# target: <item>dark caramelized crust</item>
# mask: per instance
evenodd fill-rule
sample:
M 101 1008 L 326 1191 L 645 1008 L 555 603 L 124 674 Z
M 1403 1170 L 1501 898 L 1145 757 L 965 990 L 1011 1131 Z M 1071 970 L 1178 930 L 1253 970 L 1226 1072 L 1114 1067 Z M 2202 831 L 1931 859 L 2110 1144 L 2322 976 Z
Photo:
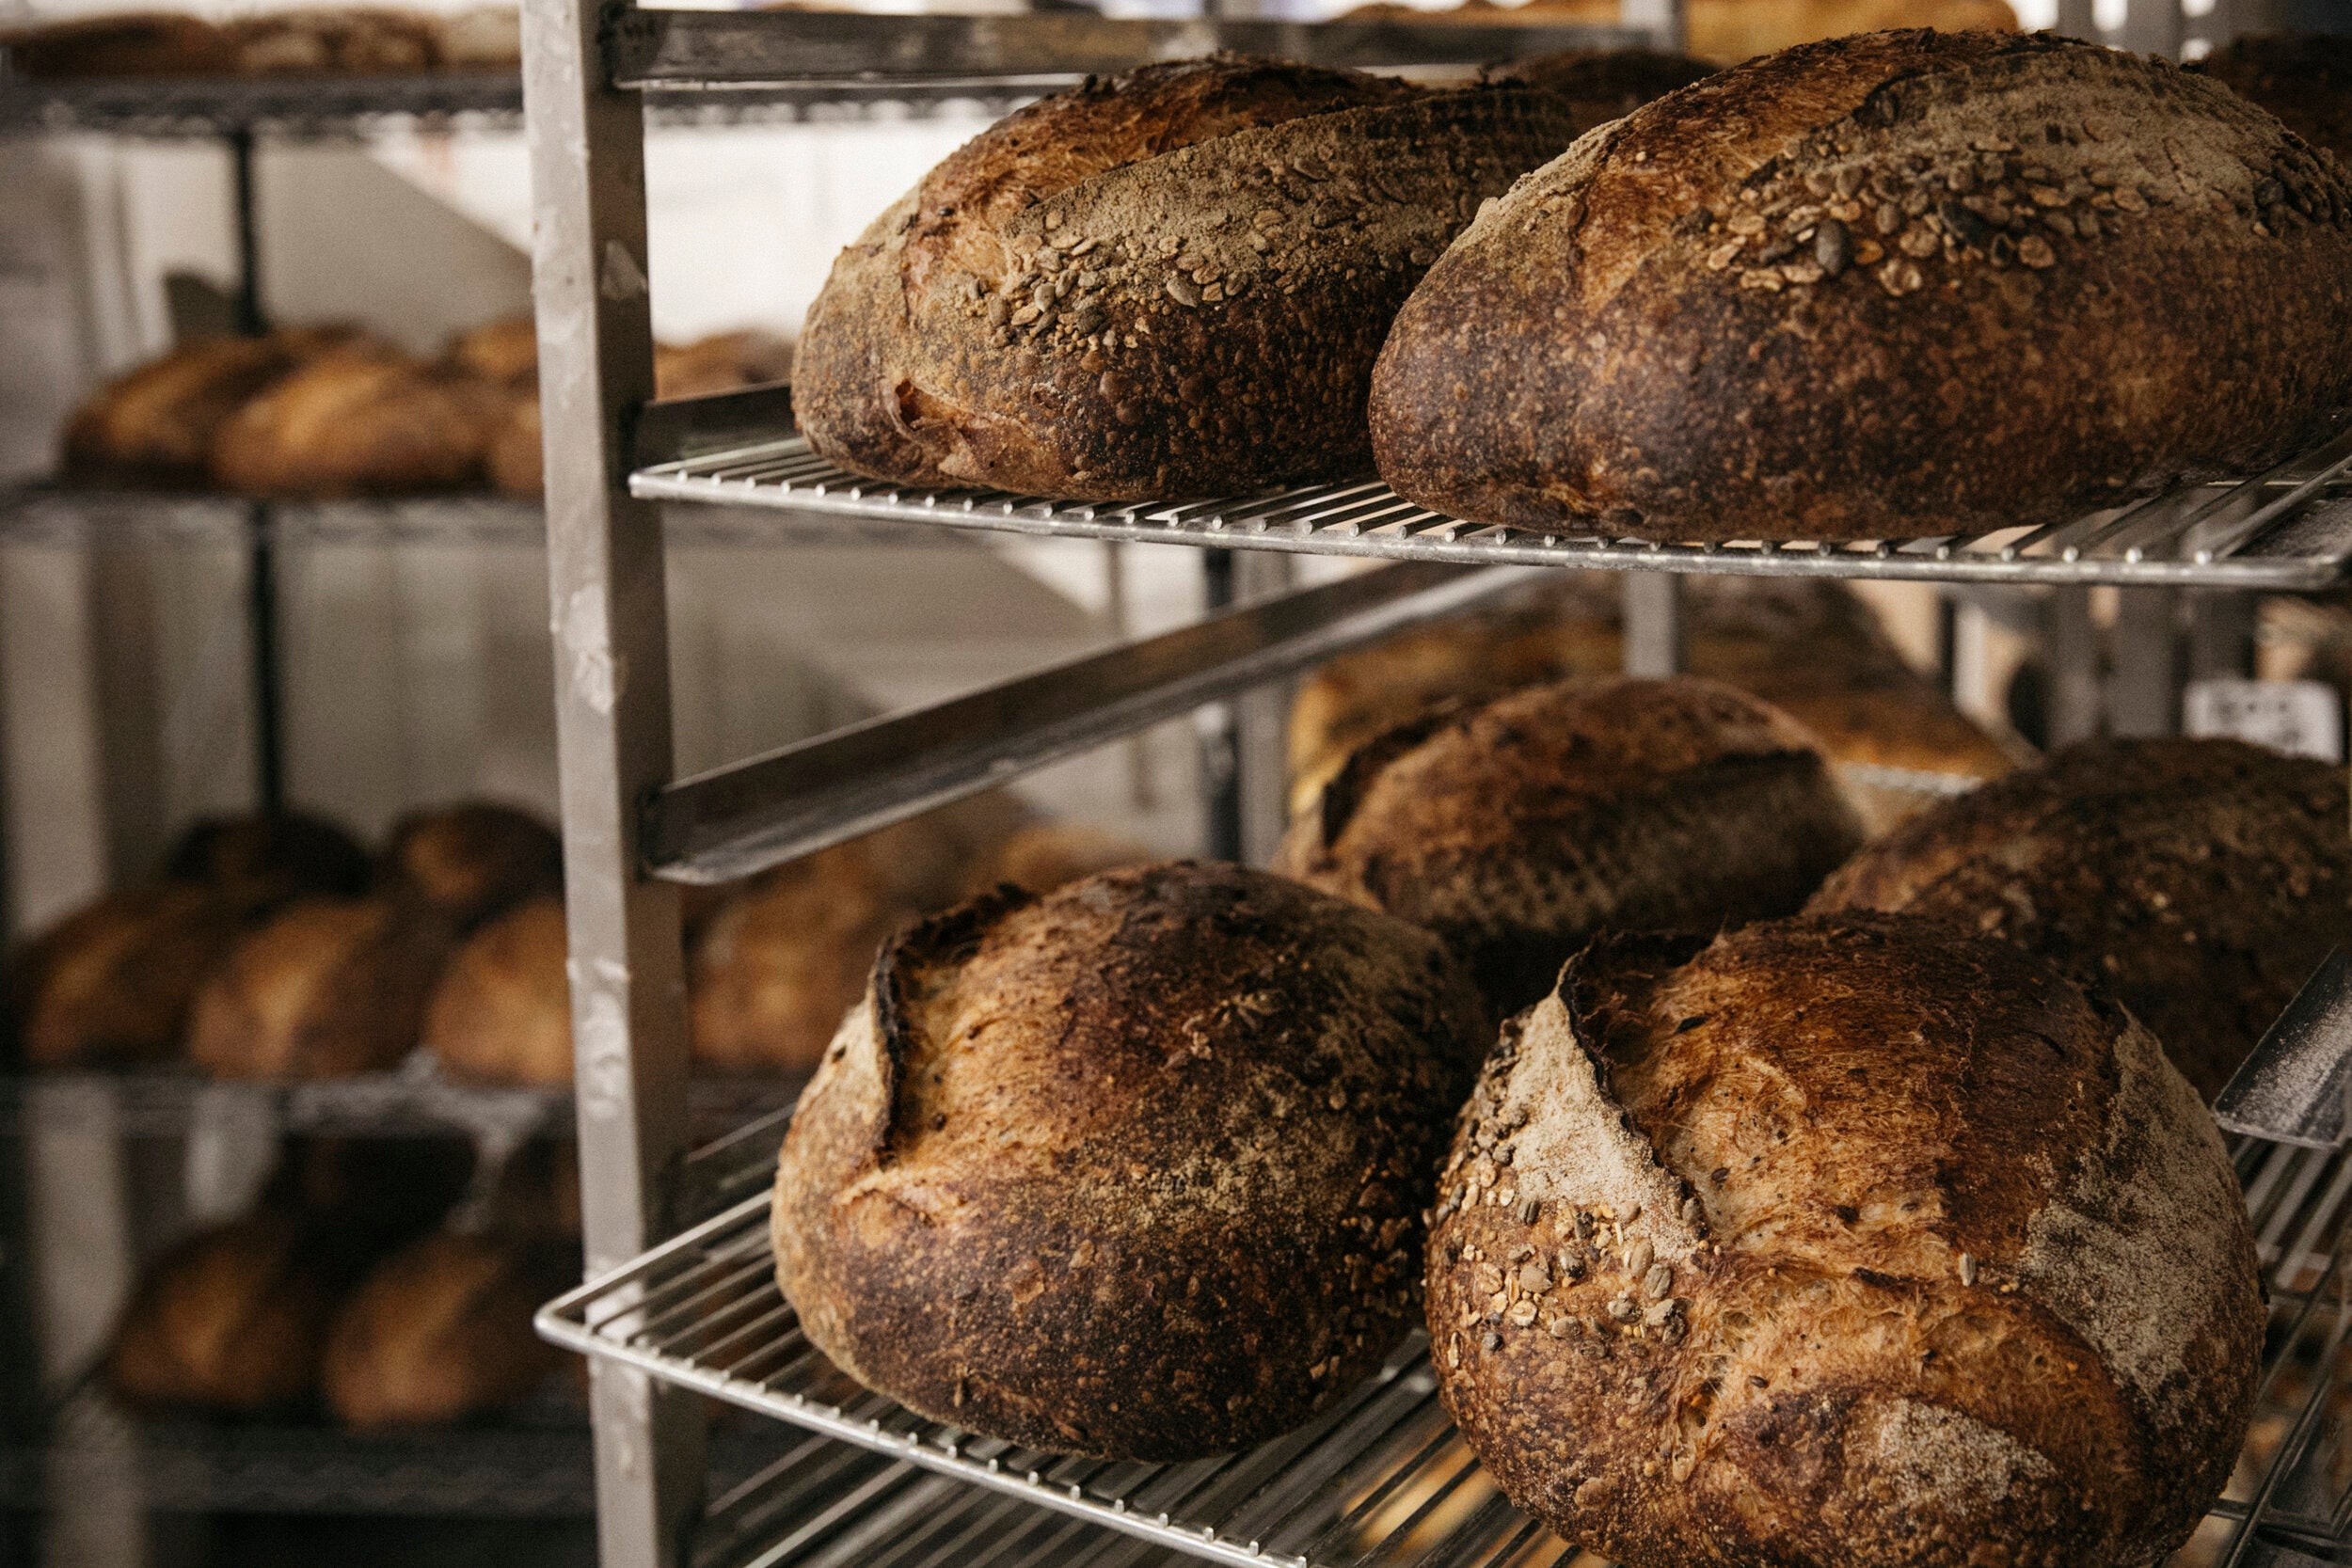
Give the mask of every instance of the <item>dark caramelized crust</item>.
M 1564 100 L 1570 107 L 1577 135 L 1622 117 L 1652 100 L 1717 72 L 1719 66 L 1685 55 L 1641 49 L 1621 50 L 1573 50 L 1515 61 L 1491 72 L 1493 79 L 1524 83 Z
M 394 824 L 378 870 L 382 890 L 393 898 L 426 908 L 463 932 L 532 895 L 561 888 L 563 844 L 553 830 L 532 814 L 496 802 L 476 800 L 409 813 Z
M 2352 190 L 2342 169 L 2219 86 L 2158 60 L 2036 34 L 1888 32 L 1809 44 L 1737 67 L 1675 92 L 1585 137 L 1484 214 L 1440 261 L 1398 316 L 1375 375 L 1370 419 L 1380 472 L 1415 502 L 1481 522 L 1693 540 L 1899 538 L 2053 521 L 2206 472 L 2260 468 L 2310 441 L 2351 393 Z
M 1979 1568 L 1985 1564 L 2145 1568 L 2180 1544 L 2220 1489 L 2247 1427 L 2265 1319 L 2254 1252 L 2232 1165 L 2198 1100 L 2137 1022 L 2015 948 L 1911 917 L 1847 914 L 1759 924 L 1697 951 L 1651 939 L 1603 942 L 1570 965 L 1557 992 L 1506 1029 L 1458 1131 L 1429 1248 L 1428 1314 L 1444 1402 L 1508 1497 L 1570 1539 L 1628 1568 Z
M 1434 1164 L 1484 1033 L 1470 990 L 1428 935 L 1260 872 L 1178 863 L 1100 874 L 1041 898 L 1006 890 L 920 926 L 883 949 L 866 1001 L 848 1020 L 801 1104 L 782 1151 L 773 1218 L 780 1281 L 811 1340 L 857 1379 L 937 1419 L 1028 1445 L 1113 1458 L 1176 1460 L 1244 1447 L 1282 1433 L 1374 1367 L 1413 1321 L 1417 1238 Z
M 1479 202 L 1572 139 L 1564 103 L 1517 87 L 1429 95 L 1373 77 L 1226 56 L 1146 69 L 1047 100 L 994 127 L 946 161 L 843 253 L 811 311 L 796 368 L 795 410 L 814 446 L 857 471 L 923 484 L 986 484 L 1038 494 L 1108 499 L 1201 493 L 1360 467 L 1369 459 L 1361 412 L 1371 364 L 1396 307 Z
M 313 898 L 297 902 L 243 940 L 197 994 L 190 1022 L 187 1052 L 199 1067 L 220 1077 L 293 1080 L 316 1079 L 390 1069 L 418 1045 L 424 1011 L 450 949 L 447 927 L 435 917 L 379 896 L 361 899 Z
M 2070 749 L 1922 816 L 1859 854 L 1823 885 L 1813 907 L 1914 911 L 2009 939 L 2084 979 L 2109 988 L 2153 1030 L 2183 1074 L 2210 1101 L 2332 945 L 2352 941 L 2352 833 L 2342 771 L 2226 739 L 2097 741 Z
M 2342 159 L 2352 159 L 2352 38 L 2331 35 L 2242 36 L 2188 69 L 2210 75 L 2278 119 L 2307 142 Z
M 1317 811 L 1293 824 L 1277 866 L 1311 885 L 1435 930 L 1466 963 L 1499 1014 L 1542 996 L 1565 960 L 1604 927 L 1711 932 L 1732 924 L 1793 911 L 1860 840 L 1859 826 L 1810 736 L 1776 710 L 1712 681 L 1607 679 L 1537 686 L 1479 705 L 1435 710 L 1364 745 L 1324 789 Z

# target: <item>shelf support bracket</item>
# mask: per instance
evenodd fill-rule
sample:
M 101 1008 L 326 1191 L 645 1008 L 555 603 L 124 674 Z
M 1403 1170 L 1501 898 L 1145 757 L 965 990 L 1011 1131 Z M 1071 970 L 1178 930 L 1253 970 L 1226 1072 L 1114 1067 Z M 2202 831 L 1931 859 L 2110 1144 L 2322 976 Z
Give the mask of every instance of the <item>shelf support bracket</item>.
M 687 1044 L 678 892 L 639 875 L 638 804 L 671 777 L 671 723 L 663 544 L 658 510 L 628 495 L 628 426 L 654 393 L 641 100 L 607 85 L 599 0 L 525 0 L 524 103 L 532 172 L 535 236 L 533 262 L 581 1182 L 587 1264 L 592 1275 L 659 1243 L 675 1224 L 672 1194 L 687 1144 Z M 691 1397 L 618 1363 L 598 1363 L 592 1380 L 600 1560 L 609 1568 L 678 1568 L 700 1509 L 704 1458 L 700 1411 Z

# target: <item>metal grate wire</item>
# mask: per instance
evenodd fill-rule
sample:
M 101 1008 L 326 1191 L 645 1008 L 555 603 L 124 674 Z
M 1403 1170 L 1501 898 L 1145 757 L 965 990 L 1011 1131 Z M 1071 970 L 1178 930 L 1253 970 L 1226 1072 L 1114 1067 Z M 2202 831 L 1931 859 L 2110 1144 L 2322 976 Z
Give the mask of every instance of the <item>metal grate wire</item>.
M 1031 1450 L 933 1422 L 854 1384 L 810 1345 L 774 1283 L 765 1194 L 753 1197 L 541 1309 L 539 1330 L 560 1345 L 619 1362 L 1000 1498 L 1040 1504 L 1153 1545 L 1220 1562 L 1310 1568 L 1600 1568 L 1509 1506 L 1458 1438 L 1439 1403 L 1425 1345 L 1418 1335 L 1379 1372 L 1300 1430 L 1255 1450 L 1184 1465 L 1111 1464 Z M 2271 1319 L 2257 1419 L 2228 1491 L 2173 1568 L 2252 1568 L 2280 1551 L 2352 1556 L 2352 1304 L 2342 1268 L 2342 1222 L 2352 1189 L 2352 1157 L 2249 1139 L 2233 1146 L 2270 1291 Z M 803 1512 L 784 1507 L 766 1516 L 773 1539 L 784 1539 L 808 1523 Z
M 2311 451 L 2261 474 L 2233 482 L 2195 484 L 2059 525 L 1894 542 L 1677 544 L 1595 535 L 1562 534 L 1466 522 L 1413 505 L 1374 477 L 1183 503 L 1060 502 L 984 490 L 930 490 L 864 479 L 826 462 L 797 435 L 728 448 L 647 467 L 630 476 L 638 497 L 1027 533 L 1454 562 L 2019 583 L 2162 585 L 2298 591 L 2327 587 L 2352 574 L 2352 420 Z

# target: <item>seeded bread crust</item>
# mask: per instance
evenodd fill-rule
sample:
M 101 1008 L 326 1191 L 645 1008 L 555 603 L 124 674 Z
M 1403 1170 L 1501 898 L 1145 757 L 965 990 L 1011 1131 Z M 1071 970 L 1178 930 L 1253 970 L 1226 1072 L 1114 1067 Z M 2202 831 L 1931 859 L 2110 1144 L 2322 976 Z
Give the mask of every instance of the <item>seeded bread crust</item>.
M 1430 1239 L 1427 1308 L 1442 1400 L 1508 1497 L 1566 1537 L 1628 1568 L 2150 1568 L 2184 1540 L 2222 1486 L 2248 1425 L 2266 1311 L 2236 1179 L 2209 1117 L 2142 1026 L 2015 948 L 1905 916 L 1840 915 L 1755 925 L 1698 952 L 1653 938 L 1604 942 L 1575 960 L 1555 993 L 1507 1027 L 1460 1125 Z
M 1564 961 L 1606 926 L 1701 932 L 1792 911 L 1860 842 L 1860 827 L 1810 735 L 1776 710 L 1724 685 L 1686 679 L 1565 681 L 1520 690 L 1486 703 L 1437 708 L 1360 747 L 1324 789 L 1316 812 L 1295 821 L 1278 858 L 1277 868 L 1322 890 L 1432 929 L 1461 958 L 1499 1015 L 1543 996 Z
M 857 472 L 920 484 L 981 484 L 1041 495 L 1120 500 L 1221 491 L 1363 467 L 1371 460 L 1362 413 L 1372 362 L 1397 306 L 1479 203 L 1574 139 L 1565 103 L 1516 87 L 1429 95 L 1378 77 L 1225 56 L 1142 69 L 1048 99 L 999 123 L 940 166 L 844 252 L 811 310 L 796 371 L 795 411 L 817 451 Z
M 1444 1134 L 1487 1033 L 1474 997 L 1434 938 L 1395 922 L 1242 867 L 1176 863 L 1104 873 L 1038 898 L 1008 888 L 918 927 L 883 948 L 869 989 L 803 1097 L 782 1150 L 772 1221 L 779 1281 L 810 1339 L 850 1375 L 934 1418 L 1025 1445 L 1114 1459 L 1178 1461 L 1271 1439 L 1372 1370 L 1417 1313 L 1419 1234 Z
M 2327 411 L 2352 399 L 2352 187 L 2340 166 L 2215 83 L 2159 61 L 2049 37 L 1892 31 L 1836 40 L 1755 60 L 1679 90 L 1582 139 L 1486 212 L 1442 258 L 1398 316 L 1375 374 L 1369 413 L 1380 472 L 1413 501 L 1479 522 L 1697 540 L 1900 538 L 2058 520 L 2197 475 L 2262 467 L 2315 437 Z
M 2210 1101 L 2333 944 L 2352 942 L 2352 819 L 2343 772 L 2312 759 L 2285 757 L 2233 739 L 2146 739 L 2089 742 L 1959 798 L 1865 849 L 1826 881 L 1812 907 L 1901 911 L 1937 916 L 2022 945 L 2083 979 L 2111 989 L 2153 1031 L 2186 1079 Z

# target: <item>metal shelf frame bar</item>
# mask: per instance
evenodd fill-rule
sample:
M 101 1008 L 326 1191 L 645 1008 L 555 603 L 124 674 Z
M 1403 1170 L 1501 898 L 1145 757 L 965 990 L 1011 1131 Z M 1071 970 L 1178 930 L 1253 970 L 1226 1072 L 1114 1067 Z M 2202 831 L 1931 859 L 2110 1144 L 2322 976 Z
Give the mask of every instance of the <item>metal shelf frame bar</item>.
M 1479 571 L 1414 563 L 1398 565 L 1260 601 L 1183 627 L 923 708 L 887 716 L 669 785 L 649 801 L 641 832 L 652 873 L 681 882 L 709 883 L 741 877 L 997 784 L 1245 689 L 1279 679 L 1339 653 L 1448 613 L 1524 581 L 1532 572 L 1509 569 Z

